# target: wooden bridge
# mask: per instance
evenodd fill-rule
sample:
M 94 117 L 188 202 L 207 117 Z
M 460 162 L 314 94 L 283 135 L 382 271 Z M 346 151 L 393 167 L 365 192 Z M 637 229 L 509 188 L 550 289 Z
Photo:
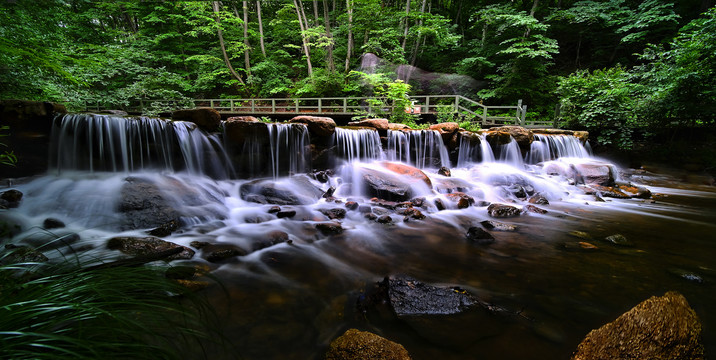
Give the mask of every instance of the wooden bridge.
M 393 112 L 393 105 L 384 105 L 374 109 L 375 104 L 387 104 L 387 101 L 369 97 L 325 97 L 323 98 L 263 98 L 209 99 L 184 99 L 172 100 L 164 99 L 131 101 L 129 105 L 119 107 L 126 112 L 140 114 L 170 112 L 177 109 L 204 107 L 214 108 L 223 115 L 230 116 L 249 115 L 253 116 L 292 115 L 339 116 L 355 116 L 363 114 L 389 114 Z M 482 126 L 511 125 L 519 125 L 525 127 L 558 127 L 550 121 L 539 121 L 526 119 L 527 106 L 520 100 L 516 106 L 487 106 L 460 95 L 422 95 L 409 97 L 413 106 L 403 110 L 410 113 L 435 116 L 446 115 L 454 115 L 478 123 Z M 110 108 L 118 109 L 99 102 L 85 102 L 85 111 L 99 111 Z

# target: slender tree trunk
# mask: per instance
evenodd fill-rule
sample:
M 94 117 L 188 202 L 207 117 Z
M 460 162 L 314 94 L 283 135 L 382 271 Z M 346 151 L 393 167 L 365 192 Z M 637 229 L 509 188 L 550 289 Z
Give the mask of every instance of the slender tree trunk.
M 306 31 L 311 27 L 308 21 L 308 19 L 305 13 L 305 11 L 304 7 L 302 3 L 302 0 L 298 0 L 299 9 L 301 14 L 301 18 L 303 21 L 304 31 Z
M 406 43 L 409 30 L 409 18 L 408 18 L 410 10 L 410 4 L 411 0 L 406 0 L 406 4 L 405 8 L 406 10 L 406 14 L 403 23 L 404 27 L 404 31 L 402 45 L 403 52 L 405 52 L 406 47 Z
M 293 0 L 294 4 L 295 5 L 301 31 L 301 35 L 304 52 L 306 56 L 307 62 L 307 68 L 309 77 L 312 78 L 312 66 L 310 58 L 310 54 L 306 39 L 305 34 L 306 29 L 304 25 L 302 17 L 302 12 L 305 19 L 305 15 L 299 5 L 301 1 Z
M 229 57 L 227 53 L 223 37 L 223 34 L 220 21 L 219 6 L 219 1 L 213 1 L 212 4 L 215 15 L 218 30 L 218 34 L 220 45 L 222 52 L 224 60 L 229 70 L 233 77 L 237 79 L 242 85 L 245 85 L 244 81 L 241 78 L 237 72 L 236 72 L 231 64 Z
M 352 19 L 353 11 L 353 0 L 346 0 L 346 4 L 348 16 L 348 37 L 347 52 L 345 64 L 345 72 L 348 72 L 350 67 L 350 59 L 352 54 L 353 42 L 353 36 L 352 27 L 353 17 Z
M 317 26 L 319 23 L 319 17 L 318 4 L 318 0 L 313 0 L 313 7 L 315 23 Z
M 410 63 L 413 66 L 415 66 L 421 38 L 421 35 L 418 35 L 415 42 Z M 426 12 L 425 11 L 426 5 L 427 4 L 427 0 L 422 0 L 421 9 L 421 14 Z M 423 22 L 422 19 L 418 22 L 418 26 L 422 26 Z
M 333 47 L 334 47 L 332 34 L 331 33 L 330 21 L 328 7 L 328 0 L 323 0 L 324 20 L 326 35 L 330 42 L 326 49 L 327 50 L 326 57 L 327 63 L 327 67 L 330 72 L 335 72 L 335 65 L 333 57 Z
M 534 15 L 536 11 L 537 7 L 539 3 L 539 0 L 534 0 L 530 12 L 530 16 L 534 18 Z M 527 28 L 524 35 L 525 39 L 530 33 L 530 28 Z
M 250 45 L 248 35 L 248 7 L 247 0 L 243 0 L 243 31 L 245 50 L 244 48 L 245 66 L 246 71 L 249 76 L 251 75 L 250 67 L 251 69 L 250 60 Z
M 260 44 L 261 51 L 264 59 L 266 58 L 266 53 L 264 41 L 264 35 L 262 22 L 261 11 L 261 2 L 258 0 L 256 2 L 257 10 L 258 22 L 259 26 Z

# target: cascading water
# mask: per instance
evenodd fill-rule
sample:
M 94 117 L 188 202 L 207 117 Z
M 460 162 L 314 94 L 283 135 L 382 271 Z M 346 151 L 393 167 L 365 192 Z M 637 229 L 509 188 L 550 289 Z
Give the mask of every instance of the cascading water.
M 167 171 L 185 171 L 195 174 L 206 174 L 216 178 L 229 178 L 233 172 L 226 153 L 215 135 L 209 135 L 200 130 L 192 123 L 177 121 L 172 122 L 143 117 L 129 118 L 105 115 L 83 114 L 63 116 L 56 118 L 51 137 L 50 166 L 60 172 L 76 170 L 122 172 L 126 173 L 143 170 L 156 169 Z
M 667 287 L 711 295 L 688 300 L 707 309 L 714 292 L 700 283 L 691 283 L 661 267 L 665 264 L 713 278 L 711 246 L 704 234 L 713 234 L 716 196 L 702 188 L 696 191 L 657 189 L 667 195 L 657 201 L 604 195 L 621 184 L 612 165 L 597 161 L 570 136 L 537 135 L 524 161 L 515 140 L 493 151 L 484 134 L 460 137 L 457 161 L 449 176 L 435 168 L 448 165 L 448 152 L 439 134 L 433 131 L 388 131 L 384 151 L 377 130 L 337 128 L 332 142 L 318 144 L 334 150 L 342 168 L 309 175 L 309 138 L 306 126 L 293 124 L 254 124 L 255 133 L 242 132 L 230 141 L 223 133 L 227 148 L 233 140 L 236 147 L 228 151 L 241 179 L 234 179 L 217 139 L 187 123 L 93 115 L 69 115 L 55 121 L 51 157 L 56 174 L 20 181 L 16 187 L 26 195 L 17 209 L 0 210 L 0 220 L 18 224 L 3 242 L 36 247 L 54 259 L 89 249 L 98 257 L 126 256 L 107 249 L 107 240 L 115 236 L 147 238 L 147 232 L 169 220 L 177 220 L 182 228 L 161 238 L 192 249 L 197 253 L 184 264 L 210 269 L 223 285 L 204 290 L 220 314 L 231 307 L 223 332 L 248 359 L 285 358 L 287 348 L 295 358 L 319 358 L 330 342 L 358 319 L 403 342 L 408 350 L 427 358 L 563 358 L 576 347 L 573 333 L 601 325 L 602 319 L 618 317 L 610 309 L 621 309 Z M 490 314 L 490 335 L 476 339 L 462 328 L 474 322 L 429 323 L 382 324 L 354 307 L 367 285 L 398 272 L 429 282 L 454 285 L 535 321 Z M 617 233 L 634 240 L 634 247 L 616 245 L 606 238 Z M 513 207 L 512 217 L 488 212 L 489 204 Z M 669 204 L 698 196 L 700 208 Z M 44 229 L 47 218 L 62 220 L 65 228 Z M 45 245 L 51 236 L 65 236 L 70 244 Z M 474 238 L 475 228 L 484 230 L 492 238 Z M 506 350 L 504 343 L 528 344 Z M 714 316 L 706 314 L 705 322 L 714 324 Z M 519 355 L 503 356 L 508 350 Z
M 352 129 L 336 128 L 333 139 L 333 143 L 336 147 L 336 155 L 348 162 L 352 162 L 358 160 L 365 160 L 380 159 L 382 155 L 382 149 L 379 135 L 377 131 L 373 129 Z
M 308 130 L 306 126 L 302 124 L 281 124 L 273 123 L 267 125 L 269 134 L 269 144 L 271 155 L 271 170 L 273 178 L 278 178 L 280 175 L 304 173 L 310 169 L 310 156 L 308 150 L 310 143 Z
M 386 152 L 388 159 L 405 162 L 420 168 L 438 168 L 442 166 L 449 167 L 450 165 L 449 157 L 441 136 L 439 132 L 435 130 L 410 130 L 396 131 L 388 130 L 388 140 Z
M 563 135 L 554 135 L 534 134 L 534 141 L 532 142 L 530 151 L 526 156 L 525 162 L 532 164 L 564 157 L 581 158 L 589 158 L 592 154 L 587 148 L 579 139 L 573 136 Z

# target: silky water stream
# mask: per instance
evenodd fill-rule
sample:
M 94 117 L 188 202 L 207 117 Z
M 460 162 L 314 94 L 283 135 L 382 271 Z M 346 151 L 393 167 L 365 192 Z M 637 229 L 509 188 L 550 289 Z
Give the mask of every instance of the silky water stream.
M 308 135 L 304 126 L 271 124 L 268 143 L 258 146 L 249 138 L 243 148 L 265 153 L 257 165 L 267 169 L 261 178 L 241 179 L 216 135 L 207 135 L 188 123 L 75 114 L 56 120 L 51 156 L 52 167 L 45 176 L 15 180 L 24 197 L 20 207 L 0 214 L 23 227 L 10 241 L 40 246 L 59 236 L 79 234 L 68 247 L 57 243 L 45 254 L 56 259 L 75 253 L 98 257 L 119 256 L 104 245 L 113 235 L 146 236 L 142 219 L 126 219 L 127 184 L 147 184 L 153 193 L 180 216 L 182 229 L 163 239 L 196 249 L 195 258 L 183 262 L 208 266 L 223 286 L 211 286 L 205 290 L 223 320 L 222 329 L 232 347 L 210 350 L 213 358 L 284 359 L 321 358 L 331 340 L 353 327 L 373 332 L 404 345 L 415 359 L 565 359 L 590 330 L 601 326 L 648 297 L 673 290 L 683 293 L 702 320 L 707 356 L 716 352 L 716 314 L 712 305 L 716 295 L 716 188 L 681 182 L 678 177 L 608 166 L 620 182 L 640 184 L 651 190 L 651 199 L 616 199 L 591 194 L 570 171 L 584 163 L 601 164 L 574 137 L 538 135 L 525 155 L 513 141 L 501 146 L 488 146 L 483 135 L 478 143 L 461 142 L 451 176 L 440 175 L 438 169 L 451 163 L 439 133 L 428 131 L 390 131 L 382 142 L 375 130 L 338 128 L 330 142 L 334 150 L 333 171 L 321 172 L 322 176 L 308 176 Z M 430 284 L 457 286 L 507 313 L 486 320 L 456 317 L 416 324 L 362 311 L 356 305 L 375 281 L 402 274 Z M 365 182 L 375 178 L 403 183 L 410 198 L 422 198 L 422 220 L 403 215 L 387 201 L 375 201 Z M 525 211 L 529 203 L 523 192 L 540 194 L 549 204 L 536 205 L 547 213 L 525 212 L 515 218 L 495 219 L 488 216 L 487 203 L 505 203 Z M 466 240 L 466 232 L 487 219 L 515 226 L 515 231 L 490 231 L 496 242 L 480 245 Z M 195 248 L 199 242 L 238 250 L 243 255 L 216 262 L 207 261 L 208 250 Z M 385 162 L 410 165 L 421 169 L 430 181 L 415 181 L 411 175 L 399 175 Z M 459 190 L 475 200 L 473 205 L 461 209 L 447 193 Z M 61 219 L 67 227 L 50 231 L 41 229 L 45 218 Z M 340 230 L 322 231 L 318 224 L 340 223 Z M 628 239 L 617 244 L 604 240 L 617 233 Z M 333 209 L 345 209 L 345 215 L 332 220 Z M 348 200 L 359 204 L 356 210 L 345 207 Z

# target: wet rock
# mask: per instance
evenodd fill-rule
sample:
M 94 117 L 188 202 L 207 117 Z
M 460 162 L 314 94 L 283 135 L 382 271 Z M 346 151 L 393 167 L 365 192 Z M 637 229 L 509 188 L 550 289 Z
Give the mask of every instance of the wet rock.
M 340 223 L 336 222 L 325 222 L 321 223 L 316 223 L 315 228 L 325 235 L 339 234 L 343 232 L 343 229 Z
M 501 231 L 516 231 L 517 229 L 515 226 L 495 221 L 491 220 L 485 220 L 479 223 L 485 228 L 490 230 Z
M 473 187 L 473 185 L 466 181 L 458 178 L 452 178 L 448 179 L 435 179 L 435 190 L 440 193 L 465 192 L 471 190 Z
M 589 242 L 583 241 L 573 242 L 575 241 L 570 241 L 562 243 L 557 245 L 557 248 L 570 252 L 594 252 L 600 249 L 598 247 Z
M 548 205 L 549 203 L 548 199 L 542 195 L 540 194 L 536 194 L 529 198 L 528 202 L 532 204 L 541 205 Z
M 293 218 L 297 213 L 297 211 L 295 210 L 284 210 L 277 212 L 276 215 L 279 218 Z
M 398 123 L 389 123 L 388 126 L 388 130 L 396 130 L 394 131 L 403 130 L 408 130 L 411 128 L 407 125 Z
M 375 170 L 366 168 L 361 170 L 363 183 L 365 184 L 370 195 L 381 199 L 393 201 L 403 201 L 411 198 L 410 185 L 397 176 L 396 176 Z
M 627 184 L 623 185 L 621 184 L 617 186 L 622 193 L 628 194 L 630 198 L 649 199 L 652 195 L 650 190 L 644 187 L 632 185 L 633 184 Z
M 611 243 L 615 245 L 626 247 L 633 247 L 634 245 L 632 242 L 627 239 L 624 235 L 618 234 L 613 234 L 615 235 L 606 236 L 605 241 Z
M 540 208 L 533 205 L 525 205 L 523 209 L 524 211 L 529 212 L 540 214 L 547 214 L 548 212 L 549 211 Z
M 81 239 L 79 234 L 73 232 L 59 231 L 56 230 L 51 232 L 41 231 L 43 232 L 35 232 L 23 238 L 22 241 L 36 248 L 49 249 L 57 249 L 75 244 Z
M 445 123 L 441 123 L 430 125 L 429 128 L 430 130 L 434 130 L 438 131 L 442 133 L 447 133 L 451 134 L 457 132 L 460 128 L 458 123 L 454 122 L 443 122 Z
M 210 243 L 209 242 L 201 241 L 192 241 L 191 243 L 190 241 L 190 246 L 191 246 L 197 249 L 201 249 L 205 247 L 210 245 Z
M 576 173 L 569 177 L 575 177 L 577 183 L 594 184 L 604 186 L 614 186 L 616 175 L 613 166 L 609 164 L 593 161 L 589 162 L 581 163 L 571 165 L 570 168 Z
M 404 209 L 398 212 L 400 215 L 404 215 L 406 218 L 418 220 L 424 220 L 426 217 L 422 212 L 417 209 L 410 207 L 411 208 Z
M 444 167 L 440 167 L 439 171 L 438 169 L 438 174 L 444 176 L 449 177 L 451 176 L 451 172 L 449 168 L 442 166 Z
M 588 233 L 583 231 L 578 231 L 577 230 L 569 232 L 569 235 L 585 240 L 592 240 L 592 236 Z
M 265 237 L 256 240 L 253 245 L 253 250 L 255 251 L 270 247 L 278 244 L 288 242 L 289 240 L 289 236 L 286 232 L 278 230 L 272 230 L 267 233 Z
M 239 189 L 239 193 L 242 199 L 251 202 L 263 204 L 290 205 L 303 205 L 315 203 L 324 193 L 322 190 L 311 184 L 307 177 L 301 176 L 295 176 L 279 183 L 268 180 L 255 180 L 242 184 Z
M 121 225 L 121 230 L 128 230 L 152 228 L 157 227 L 172 221 L 177 221 L 180 217 L 180 213 L 167 201 L 157 185 L 143 179 L 131 177 L 127 179 L 125 183 L 120 190 L 121 198 L 118 208 L 119 212 L 123 214 L 123 221 Z
M 387 119 L 379 118 L 372 119 L 366 119 L 358 121 L 350 122 L 349 121 L 348 126 L 368 127 L 373 128 L 380 131 L 385 131 L 389 129 L 389 122 Z
M 670 273 L 685 280 L 699 284 L 702 284 L 704 281 L 703 277 L 693 272 L 677 268 L 672 268 L 667 271 Z
M 268 142 L 269 133 L 267 124 L 260 122 L 249 122 L 231 118 L 224 122 L 224 134 L 226 142 L 231 146 L 238 149 L 241 149 L 247 140 L 259 139 L 263 142 Z
M 211 270 L 208 265 L 197 263 L 196 264 L 171 266 L 165 272 L 165 277 L 176 280 L 189 280 L 208 274 Z
M 386 277 L 377 287 L 378 295 L 389 302 L 393 311 L 398 318 L 417 315 L 447 315 L 460 313 L 478 304 L 476 298 L 460 288 L 452 287 L 439 287 L 423 283 L 415 279 L 405 276 Z
M 701 339 L 701 324 L 695 312 L 689 305 L 685 298 L 677 292 L 668 292 L 663 296 L 659 297 L 655 296 L 644 301 L 620 316 L 616 320 L 590 332 L 580 344 L 572 356 L 572 360 L 607 359 L 648 359 L 693 360 L 704 359 L 704 349 Z
M 32 248 L 27 246 L 19 246 L 12 244 L 6 244 L 5 246 L 6 254 L 2 254 L 0 257 L 0 261 L 4 264 L 10 264 L 30 262 L 45 262 L 49 260 L 43 253 Z
M 147 232 L 150 235 L 160 237 L 165 237 L 170 235 L 174 232 L 179 229 L 179 222 L 175 220 L 172 220 L 155 228 Z
M 334 120 L 328 117 L 306 116 L 297 116 L 289 120 L 290 123 L 299 123 L 306 124 L 308 129 L 311 134 L 319 137 L 328 136 L 332 135 L 335 131 L 336 124 Z
M 405 164 L 392 162 L 381 162 L 380 165 L 389 170 L 395 173 L 406 176 L 412 179 L 416 180 L 421 181 L 430 188 L 433 186 L 429 178 L 423 171 L 419 169 Z
M 356 210 L 359 208 L 359 204 L 357 202 L 353 201 L 347 201 L 344 206 L 348 209 L 351 210 Z
M 155 237 L 115 237 L 108 240 L 107 247 L 112 250 L 118 250 L 126 254 L 136 256 L 140 256 L 155 255 L 164 251 L 179 247 L 183 249 L 182 251 L 175 255 L 170 256 L 165 259 L 169 260 L 188 259 L 193 257 L 195 253 L 192 249 L 170 242 L 159 239 Z
M 365 219 L 372 221 L 376 221 L 378 218 L 379 217 L 375 214 L 371 213 L 365 213 L 364 216 Z
M 16 208 L 19 206 L 23 196 L 23 194 L 20 190 L 11 189 L 0 193 L 0 208 Z
M 172 119 L 174 120 L 189 121 L 194 123 L 206 131 L 216 131 L 219 127 L 221 123 L 221 116 L 218 111 L 212 108 L 197 108 L 195 109 L 187 109 L 174 111 L 172 114 Z
M 454 203 L 456 203 L 458 209 L 464 209 L 469 207 L 475 203 L 475 199 L 465 193 L 459 192 L 450 193 L 445 195 L 447 199 L 448 199 Z
M 322 171 L 317 171 L 311 174 L 312 177 L 318 181 L 322 183 L 326 183 L 329 181 L 329 177 L 334 173 L 330 170 L 324 170 Z
M 256 117 L 252 116 L 232 116 L 234 117 L 230 117 L 225 121 L 230 122 L 261 122 L 259 121 L 261 120 Z
M 369 332 L 365 332 L 354 329 L 349 329 L 344 334 L 332 341 L 325 356 L 325 360 L 357 360 L 372 359 L 395 360 L 407 360 L 411 359 L 406 349 L 401 345 Z
M 524 152 L 530 151 L 530 146 L 534 139 L 533 133 L 531 131 L 519 126 L 502 126 L 495 128 L 491 128 L 487 134 L 488 141 L 492 144 L 494 143 L 499 144 L 506 144 L 509 140 L 510 136 L 515 139 L 520 148 Z M 489 140 L 492 136 L 493 140 Z M 504 141 L 506 137 L 508 141 Z
M 480 245 L 484 245 L 491 244 L 495 242 L 495 238 L 489 233 L 483 229 L 478 227 L 470 227 L 467 232 L 466 238 L 469 242 L 474 243 Z
M 391 216 L 387 215 L 383 215 L 379 217 L 378 217 L 376 221 L 379 223 L 384 224 L 392 224 L 393 220 L 392 220 Z
M 420 198 L 415 198 L 410 200 L 410 202 L 411 206 L 416 207 L 423 207 L 425 204 L 426 199 L 423 197 L 418 197 Z
M 202 257 L 206 260 L 212 263 L 221 263 L 239 256 L 243 256 L 248 254 L 248 252 L 242 248 L 232 244 L 211 244 L 202 248 Z
M 66 225 L 60 220 L 53 218 L 46 218 L 43 222 L 43 228 L 46 229 L 51 229 L 64 228 Z
M 446 207 L 444 203 L 441 199 L 436 199 L 435 198 L 434 203 L 438 211 L 441 211 L 446 209 Z
M 346 210 L 342 208 L 333 208 L 331 209 L 319 209 L 319 211 L 330 219 L 341 219 L 345 218 L 346 214 Z
M 487 211 L 489 216 L 497 218 L 503 218 L 514 217 L 519 216 L 521 212 L 519 208 L 510 205 L 493 203 L 487 207 Z
M 365 214 L 373 212 L 372 211 L 372 207 L 369 205 L 359 205 L 358 207 L 358 211 L 361 213 Z
M 275 214 L 281 211 L 281 208 L 278 206 L 271 206 L 267 212 L 271 214 Z

